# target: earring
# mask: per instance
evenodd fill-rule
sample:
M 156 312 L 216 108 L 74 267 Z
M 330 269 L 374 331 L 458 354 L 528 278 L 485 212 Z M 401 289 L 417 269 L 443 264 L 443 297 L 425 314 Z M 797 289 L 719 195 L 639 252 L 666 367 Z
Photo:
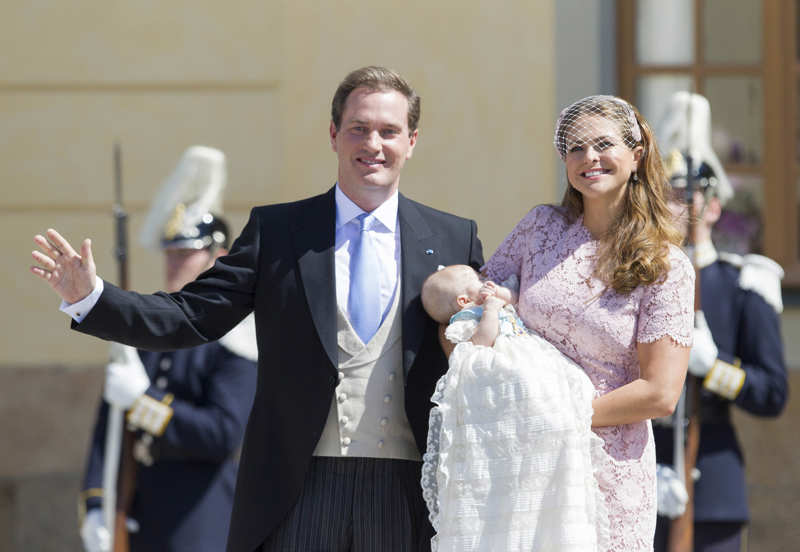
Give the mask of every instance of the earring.
M 639 179 L 638 174 L 635 172 L 633 172 L 631 177 L 632 181 L 632 182 L 637 183 Z

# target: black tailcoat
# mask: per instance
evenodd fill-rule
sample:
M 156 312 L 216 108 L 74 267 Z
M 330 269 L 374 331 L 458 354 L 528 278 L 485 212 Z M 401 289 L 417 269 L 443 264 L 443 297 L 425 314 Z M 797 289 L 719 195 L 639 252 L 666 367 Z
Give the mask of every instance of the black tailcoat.
M 337 381 L 336 298 L 334 277 L 335 200 L 333 187 L 328 193 L 295 202 L 254 208 L 247 224 L 228 255 L 217 260 L 216 265 L 178 293 L 142 295 L 107 285 L 96 306 L 75 329 L 94 336 L 152 350 L 166 350 L 192 346 L 218 338 L 254 310 L 259 354 L 259 372 L 255 399 L 245 436 L 228 544 L 229 552 L 251 552 L 262 543 L 298 499 L 313 451 L 325 425 Z M 398 212 L 401 241 L 401 310 L 406 413 L 420 451 L 425 451 L 430 398 L 437 380 L 446 371 L 447 361 L 439 345 L 437 326 L 423 311 L 419 293 L 424 279 L 440 265 L 467 264 L 477 267 L 484 261 L 475 223 L 416 203 L 400 194 Z

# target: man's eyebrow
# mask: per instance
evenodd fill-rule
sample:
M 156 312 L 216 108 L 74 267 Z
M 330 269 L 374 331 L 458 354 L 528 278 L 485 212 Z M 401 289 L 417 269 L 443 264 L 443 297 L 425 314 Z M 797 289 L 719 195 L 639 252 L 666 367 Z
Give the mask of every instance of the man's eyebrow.
M 372 124 L 370 121 L 358 119 L 351 119 L 345 122 L 349 125 L 353 124 L 364 125 L 368 126 Z M 387 127 L 395 129 L 402 130 L 402 126 L 401 125 L 389 122 L 385 122 L 380 124 L 381 127 Z

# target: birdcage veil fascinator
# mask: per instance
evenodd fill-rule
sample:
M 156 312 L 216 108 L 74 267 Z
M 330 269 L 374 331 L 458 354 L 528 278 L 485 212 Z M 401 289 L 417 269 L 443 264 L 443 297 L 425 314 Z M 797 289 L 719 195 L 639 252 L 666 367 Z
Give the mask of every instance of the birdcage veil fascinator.
M 577 101 L 563 109 L 560 113 L 555 126 L 554 137 L 554 146 L 562 161 L 566 160 L 567 152 L 576 145 L 591 144 L 596 146 L 598 142 L 615 136 L 620 139 L 630 148 L 634 148 L 641 143 L 642 137 L 641 130 L 633 108 L 628 102 L 617 97 L 608 95 L 592 95 Z M 614 136 L 608 136 L 612 131 Z

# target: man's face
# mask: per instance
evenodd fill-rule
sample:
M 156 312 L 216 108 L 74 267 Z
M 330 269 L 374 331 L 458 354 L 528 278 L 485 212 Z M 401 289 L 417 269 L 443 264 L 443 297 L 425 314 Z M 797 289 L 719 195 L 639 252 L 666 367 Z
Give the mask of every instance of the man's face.
M 330 129 L 331 146 L 338 156 L 338 182 L 342 191 L 362 209 L 370 211 L 377 207 L 397 190 L 401 171 L 405 163 L 412 155 L 418 132 L 409 133 L 408 122 L 408 101 L 400 92 L 393 90 L 375 91 L 364 88 L 357 88 L 351 92 L 346 100 L 339 129 L 331 122 Z
M 690 206 L 677 195 L 685 195 L 685 189 L 675 190 L 677 192 L 674 197 L 669 200 L 668 206 L 677 223 L 680 230 L 685 238 L 691 238 L 689 235 L 689 227 L 690 215 L 699 227 L 700 226 L 703 232 L 710 232 L 712 227 L 718 220 L 721 213 L 721 206 L 718 199 L 713 196 L 707 199 L 701 191 L 694 191 L 691 208 L 694 213 L 690 214 Z
M 216 257 L 208 249 L 165 249 L 166 275 L 166 291 L 171 293 L 179 290 L 186 284 L 192 281 L 201 273 L 212 265 Z

